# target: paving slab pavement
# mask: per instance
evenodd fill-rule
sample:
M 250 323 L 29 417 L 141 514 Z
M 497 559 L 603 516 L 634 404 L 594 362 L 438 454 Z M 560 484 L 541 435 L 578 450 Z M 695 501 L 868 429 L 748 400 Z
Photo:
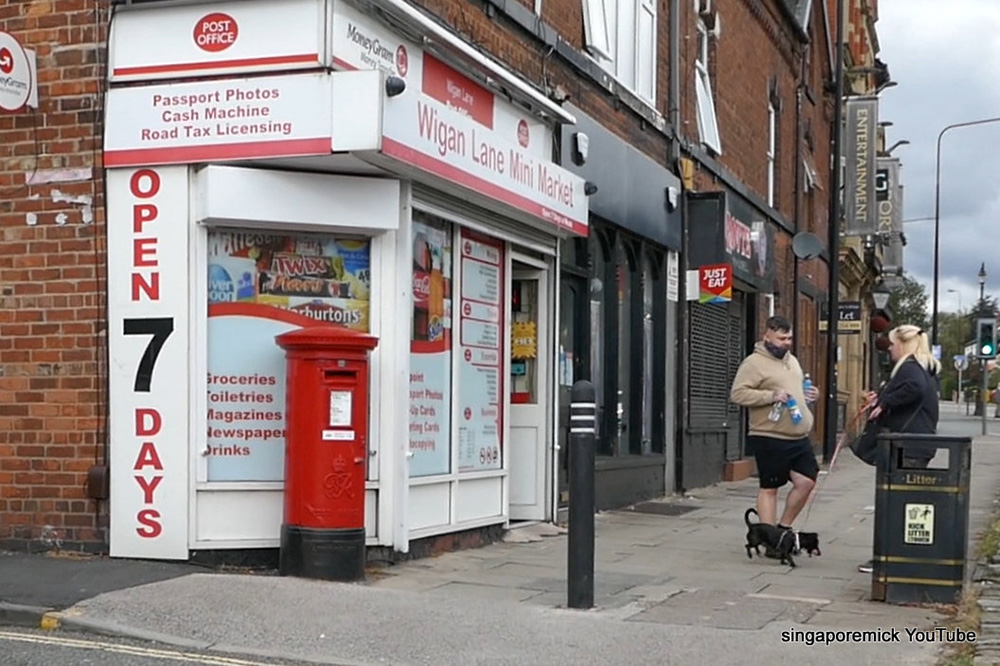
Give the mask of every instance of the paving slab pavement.
M 795 570 L 767 558 L 746 558 L 743 513 L 756 494 L 756 480 L 720 484 L 661 502 L 691 509 L 671 515 L 621 510 L 596 515 L 595 609 L 566 610 L 566 534 L 550 525 L 527 525 L 510 531 L 507 542 L 381 568 L 363 584 L 340 584 L 261 575 L 195 574 L 101 594 L 73 605 L 59 616 L 63 626 L 127 633 L 252 655 L 291 657 L 323 664 L 694 664 L 745 664 L 749 658 L 760 663 L 859 664 L 935 664 L 941 644 L 908 637 L 905 631 L 937 627 L 944 616 L 934 608 L 896 606 L 869 601 L 870 577 L 856 572 L 856 565 L 870 556 L 874 499 L 874 471 L 847 454 L 840 457 L 832 473 L 824 475 L 807 521 L 798 527 L 820 532 L 822 557 L 799 556 Z M 991 519 L 1000 483 L 1000 438 L 978 438 L 974 444 L 970 520 L 970 543 Z M 883 639 L 809 646 L 813 632 L 885 630 Z
M 678 664 L 806 663 L 811 664 L 934 664 L 941 645 L 909 638 L 905 631 L 933 627 L 943 619 L 938 609 L 896 606 L 869 601 L 870 577 L 856 572 L 856 565 L 870 556 L 874 499 L 874 472 L 845 452 L 831 474 L 823 474 L 812 510 L 796 527 L 820 532 L 822 557 L 798 556 L 795 570 L 765 558 L 746 558 L 743 513 L 756 496 L 756 479 L 721 484 L 661 500 L 644 509 L 603 512 L 596 516 L 595 609 L 566 610 L 566 530 L 547 524 L 524 525 L 508 531 L 506 542 L 377 569 L 364 584 L 339 584 L 258 574 L 204 573 L 200 567 L 159 562 L 0 554 L 0 623 L 45 616 L 51 626 L 129 636 L 178 645 L 260 656 L 288 657 L 324 664 Z M 1000 482 L 1000 437 L 976 438 L 973 448 L 969 550 L 994 513 Z M 888 631 L 881 639 L 809 646 L 815 631 Z

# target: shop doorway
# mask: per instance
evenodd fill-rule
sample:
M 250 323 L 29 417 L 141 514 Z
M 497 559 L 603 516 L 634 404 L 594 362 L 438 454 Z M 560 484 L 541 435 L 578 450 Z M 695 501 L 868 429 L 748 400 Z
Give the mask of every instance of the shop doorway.
M 510 400 L 510 422 L 508 447 L 509 465 L 510 520 L 546 520 L 548 467 L 550 407 L 552 401 L 549 397 L 551 357 L 550 332 L 549 273 L 544 264 L 516 257 L 512 261 L 510 299 L 511 311 L 509 396 Z

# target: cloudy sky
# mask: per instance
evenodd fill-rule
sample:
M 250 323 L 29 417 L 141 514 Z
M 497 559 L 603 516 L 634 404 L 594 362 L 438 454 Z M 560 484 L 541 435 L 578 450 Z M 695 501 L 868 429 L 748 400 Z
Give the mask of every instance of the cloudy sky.
M 904 195 L 905 271 L 926 286 L 929 311 L 932 297 L 936 142 L 941 130 L 951 124 L 1000 117 L 1000 0 L 879 0 L 879 19 L 876 25 L 880 46 L 880 59 L 887 64 L 895 86 L 881 92 L 880 119 L 894 123 L 887 130 L 888 146 L 901 139 L 911 142 L 895 149 L 892 155 L 901 158 Z M 967 309 L 978 299 L 980 262 L 987 264 L 986 294 L 1000 297 L 1000 122 L 946 131 L 941 144 L 939 312 Z

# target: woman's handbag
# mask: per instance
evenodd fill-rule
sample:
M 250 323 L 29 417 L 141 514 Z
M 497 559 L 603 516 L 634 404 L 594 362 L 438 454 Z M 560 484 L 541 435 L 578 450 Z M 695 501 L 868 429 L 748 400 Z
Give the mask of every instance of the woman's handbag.
M 872 420 L 868 420 L 860 433 L 853 439 L 849 445 L 850 449 L 859 459 L 868 464 L 874 466 L 876 462 L 876 457 L 878 448 L 877 443 L 877 436 L 882 430 L 880 423 L 880 419 L 877 418 Z
M 860 460 L 875 467 L 878 449 L 878 434 L 888 430 L 880 424 L 881 414 L 878 418 L 867 421 L 862 431 L 848 444 L 851 450 Z M 920 410 L 920 404 L 917 409 L 913 412 L 899 431 L 905 432 L 910 423 Z

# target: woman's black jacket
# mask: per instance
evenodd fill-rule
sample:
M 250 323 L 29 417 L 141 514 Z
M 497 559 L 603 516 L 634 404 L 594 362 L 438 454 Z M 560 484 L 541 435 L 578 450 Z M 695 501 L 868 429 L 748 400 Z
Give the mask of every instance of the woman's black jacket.
M 895 375 L 891 377 L 879 395 L 878 402 L 883 407 L 883 413 L 879 419 L 879 423 L 891 432 L 902 432 L 922 434 L 931 434 L 936 432 L 939 415 L 939 405 L 935 378 L 911 355 L 901 365 Z

